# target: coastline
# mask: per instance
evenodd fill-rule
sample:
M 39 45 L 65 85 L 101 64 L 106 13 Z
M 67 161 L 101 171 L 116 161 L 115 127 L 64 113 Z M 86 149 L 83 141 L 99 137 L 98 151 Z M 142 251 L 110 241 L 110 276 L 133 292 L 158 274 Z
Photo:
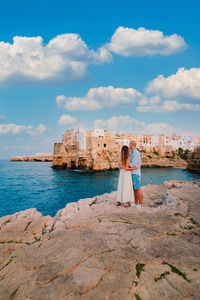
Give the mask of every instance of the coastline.
M 53 161 L 53 157 L 52 155 L 50 156 L 41 156 L 43 155 L 39 156 L 34 155 L 32 156 L 12 156 L 10 159 L 10 161 L 15 162 L 24 162 L 22 161 L 29 162 L 51 162 Z
M 43 216 L 35 209 L 30 209 L 0 218 L 1 237 L 0 250 L 2 259 L 0 263 L 0 299 L 7 300 L 12 294 L 12 299 L 27 299 L 36 298 L 61 299 L 102 299 L 106 297 L 113 300 L 120 295 L 121 299 L 134 299 L 135 294 L 139 295 L 141 299 L 182 299 L 179 297 L 190 297 L 197 300 L 199 293 L 200 263 L 199 255 L 200 229 L 200 209 L 199 205 L 200 193 L 200 182 L 188 181 L 168 181 L 161 185 L 151 185 L 143 187 L 144 195 L 144 206 L 141 210 L 133 207 L 129 208 L 115 206 L 116 192 L 79 200 L 68 204 L 62 209 L 58 211 L 55 217 Z

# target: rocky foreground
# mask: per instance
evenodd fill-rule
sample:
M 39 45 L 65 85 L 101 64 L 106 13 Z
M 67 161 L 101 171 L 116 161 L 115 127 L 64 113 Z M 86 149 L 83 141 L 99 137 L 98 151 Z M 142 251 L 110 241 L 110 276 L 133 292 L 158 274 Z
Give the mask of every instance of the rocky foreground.
M 142 209 L 132 207 L 128 208 L 115 206 L 116 192 L 88 199 L 79 200 L 78 203 L 70 203 L 53 218 L 49 216 L 43 216 L 35 209 L 31 209 L 1 218 L 0 223 L 0 299 L 29 300 L 77 300 L 81 299 L 108 300 L 135 299 L 139 300 L 192 299 L 200 300 L 200 182 L 190 182 L 168 181 L 162 186 L 147 186 L 143 188 L 144 194 L 144 205 Z

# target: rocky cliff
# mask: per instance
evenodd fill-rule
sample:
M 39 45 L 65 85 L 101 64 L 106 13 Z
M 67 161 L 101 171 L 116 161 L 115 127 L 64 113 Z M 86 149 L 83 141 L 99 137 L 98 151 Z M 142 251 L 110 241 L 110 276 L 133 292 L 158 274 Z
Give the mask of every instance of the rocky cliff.
M 94 300 L 98 299 L 107 300 L 131 300 L 135 299 L 150 300 L 161 300 L 199 299 L 200 291 L 200 182 L 188 182 L 170 181 L 161 186 L 147 186 L 143 188 L 144 194 L 144 207 L 140 209 L 132 207 L 126 208 L 122 206 L 116 207 L 116 192 L 95 197 L 91 199 L 83 199 L 75 203 L 71 203 L 57 213 L 55 217 L 43 216 L 34 209 L 30 209 L 0 218 L 0 300 L 7 300 L 45 300 Z
M 120 155 L 119 151 L 104 150 L 100 151 L 94 151 L 85 155 L 80 154 L 78 151 L 71 151 L 66 154 L 59 149 L 60 152 L 55 153 L 54 155 L 52 167 L 55 168 L 73 168 L 89 170 L 96 171 L 108 170 L 110 169 L 114 170 L 118 169 L 118 159 Z M 174 158 L 169 158 L 158 155 L 152 154 L 141 153 L 142 161 L 142 167 L 166 167 L 183 168 L 187 168 L 187 162 L 176 155 Z M 60 143 L 60 148 L 64 146 Z
M 187 158 L 188 165 L 187 170 L 190 171 L 200 173 L 200 147 L 197 148 L 197 149 L 190 153 L 188 153 Z

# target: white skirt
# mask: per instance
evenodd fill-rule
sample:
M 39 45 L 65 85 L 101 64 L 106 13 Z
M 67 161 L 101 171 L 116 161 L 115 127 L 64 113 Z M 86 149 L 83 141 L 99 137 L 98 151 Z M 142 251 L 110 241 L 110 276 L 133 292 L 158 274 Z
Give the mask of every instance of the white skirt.
M 126 171 L 125 169 L 121 169 L 120 171 L 118 183 L 117 197 L 117 201 L 124 203 L 129 202 L 134 203 L 134 196 L 132 180 L 131 171 Z

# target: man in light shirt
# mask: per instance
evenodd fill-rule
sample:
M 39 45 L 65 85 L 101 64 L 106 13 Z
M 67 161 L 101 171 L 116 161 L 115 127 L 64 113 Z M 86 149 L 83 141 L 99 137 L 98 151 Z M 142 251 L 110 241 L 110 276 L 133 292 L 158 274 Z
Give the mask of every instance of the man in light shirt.
M 130 143 L 129 148 L 131 149 L 130 160 L 130 167 L 138 166 L 137 167 L 139 168 L 137 170 L 133 170 L 132 173 L 132 179 L 134 192 L 135 198 L 135 204 L 134 204 L 131 206 L 142 207 L 143 203 L 143 195 L 141 187 L 141 159 L 140 152 L 137 150 L 135 141 L 130 141 Z

